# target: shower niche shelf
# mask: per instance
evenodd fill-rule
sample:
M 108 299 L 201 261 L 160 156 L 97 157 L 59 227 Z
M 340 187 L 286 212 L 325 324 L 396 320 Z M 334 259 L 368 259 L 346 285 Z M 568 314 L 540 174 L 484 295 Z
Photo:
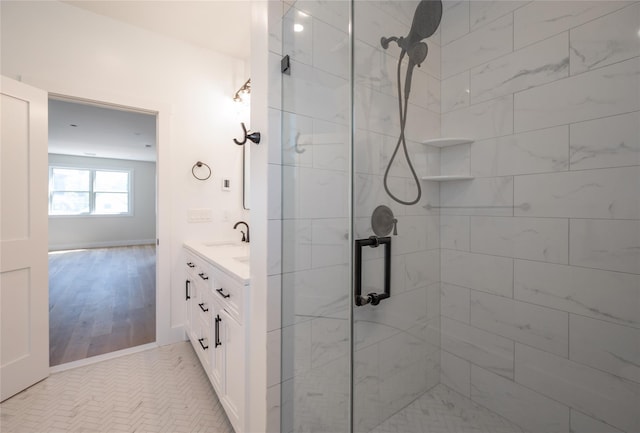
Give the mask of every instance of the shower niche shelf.
M 421 177 L 422 180 L 439 182 L 448 181 L 470 180 L 474 178 L 469 172 L 470 146 L 474 141 L 474 139 L 458 137 L 446 137 L 444 138 L 432 139 L 423 141 L 423 144 L 438 148 L 440 155 L 440 172 L 445 174 Z M 464 170 L 460 168 L 464 166 Z
M 440 148 L 458 145 L 463 144 L 471 144 L 474 140 L 468 138 L 453 137 L 449 138 L 440 138 L 423 141 L 423 144 Z

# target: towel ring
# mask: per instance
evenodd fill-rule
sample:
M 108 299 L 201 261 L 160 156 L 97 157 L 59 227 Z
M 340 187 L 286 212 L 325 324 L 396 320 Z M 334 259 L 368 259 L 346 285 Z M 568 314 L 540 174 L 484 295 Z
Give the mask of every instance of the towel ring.
M 212 173 L 211 169 L 207 164 L 200 161 L 198 161 L 193 165 L 192 169 L 192 173 L 195 178 L 202 181 L 206 180 L 210 178 Z M 203 166 L 206 167 L 207 171 L 208 169 L 208 174 L 204 177 L 199 177 L 196 173 L 196 168 L 199 168 Z

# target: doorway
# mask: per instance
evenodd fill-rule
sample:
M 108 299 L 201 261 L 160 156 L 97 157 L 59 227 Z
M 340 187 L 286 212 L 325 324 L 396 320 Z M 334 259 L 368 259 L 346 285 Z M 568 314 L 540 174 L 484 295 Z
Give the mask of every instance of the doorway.
M 50 365 L 55 366 L 146 344 L 156 342 L 156 210 L 157 206 L 156 167 L 157 154 L 156 115 L 152 113 L 56 97 L 49 98 L 49 239 L 49 303 Z

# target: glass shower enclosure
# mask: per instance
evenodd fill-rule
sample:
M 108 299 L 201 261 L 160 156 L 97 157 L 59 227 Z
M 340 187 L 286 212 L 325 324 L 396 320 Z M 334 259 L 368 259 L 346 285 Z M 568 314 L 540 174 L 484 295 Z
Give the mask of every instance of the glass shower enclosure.
M 300 0 L 284 5 L 282 36 L 282 239 L 281 432 L 297 432 L 599 432 L 640 432 L 640 192 L 640 3 L 601 1 L 336 1 Z

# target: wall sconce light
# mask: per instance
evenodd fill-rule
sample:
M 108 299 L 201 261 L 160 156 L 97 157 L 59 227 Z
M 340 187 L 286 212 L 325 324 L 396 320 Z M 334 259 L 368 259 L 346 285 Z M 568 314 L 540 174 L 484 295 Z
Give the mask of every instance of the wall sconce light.
M 251 79 L 249 78 L 240 88 L 235 94 L 233 98 L 234 102 L 242 102 L 242 97 L 243 95 L 247 95 L 251 93 Z

